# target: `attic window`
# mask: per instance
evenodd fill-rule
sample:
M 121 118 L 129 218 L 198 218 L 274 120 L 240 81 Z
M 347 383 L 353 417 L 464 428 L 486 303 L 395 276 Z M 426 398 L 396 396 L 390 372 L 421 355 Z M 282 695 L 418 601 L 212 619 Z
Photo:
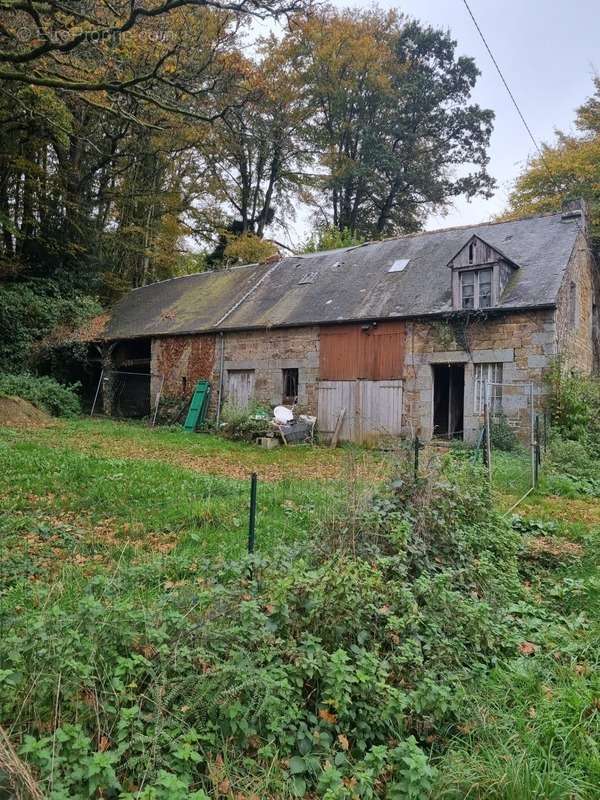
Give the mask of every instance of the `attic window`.
M 298 282 L 298 286 L 299 285 L 313 284 L 317 276 L 317 272 L 310 272 L 302 276 Z
M 391 266 L 388 270 L 389 273 L 396 272 L 402 272 L 406 268 L 409 263 L 410 259 L 398 259 L 393 262 Z
M 464 309 L 476 309 L 487 308 L 492 305 L 492 269 L 484 269 L 482 270 L 471 270 L 461 272 L 460 277 L 461 307 Z
M 469 244 L 468 249 L 468 262 L 469 264 L 473 264 L 475 259 L 475 242 L 473 241 Z

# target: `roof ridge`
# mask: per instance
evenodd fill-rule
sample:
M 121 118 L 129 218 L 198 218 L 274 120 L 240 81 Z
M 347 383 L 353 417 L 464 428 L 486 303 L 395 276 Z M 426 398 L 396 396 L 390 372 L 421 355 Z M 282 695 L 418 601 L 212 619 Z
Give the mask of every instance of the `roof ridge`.
M 491 220 L 486 222 L 474 223 L 432 229 L 394 236 L 387 237 L 375 240 L 368 240 L 357 247 L 363 247 L 370 244 L 377 244 L 382 242 L 397 241 L 432 234 L 461 230 L 471 230 L 469 229 L 512 223 L 553 216 L 561 216 L 563 212 L 557 211 L 553 211 L 517 217 L 513 219 Z
M 183 275 L 178 275 L 148 284 L 131 289 L 128 293 L 133 292 L 150 287 L 185 278 L 229 272 L 240 269 L 252 267 L 261 266 L 262 264 L 258 262 L 252 262 L 250 263 L 230 266 L 220 269 L 215 269 L 203 270 L 192 273 L 188 273 Z

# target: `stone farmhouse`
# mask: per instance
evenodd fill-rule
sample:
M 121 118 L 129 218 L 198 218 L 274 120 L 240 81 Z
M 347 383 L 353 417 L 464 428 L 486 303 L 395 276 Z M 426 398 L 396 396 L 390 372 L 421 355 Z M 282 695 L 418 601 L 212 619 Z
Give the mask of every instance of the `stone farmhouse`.
M 116 370 L 144 375 L 128 405 L 140 414 L 150 413 L 158 393 L 169 401 L 190 397 L 199 378 L 211 380 L 213 415 L 225 402 L 244 407 L 254 400 L 269 404 L 292 404 L 316 416 L 321 435 L 331 435 L 341 409 L 346 409 L 340 439 L 362 441 L 381 434 L 476 439 L 481 428 L 485 392 L 494 413 L 503 413 L 516 430 L 526 431 L 533 407 L 542 408 L 545 370 L 558 355 L 568 368 L 588 374 L 596 368 L 598 335 L 596 278 L 586 236 L 586 221 L 582 206 L 576 202 L 561 213 L 422 233 L 337 250 L 287 257 L 272 263 L 256 264 L 171 279 L 133 290 L 114 307 L 103 333 L 97 337 L 98 364 L 104 368 L 103 397 L 105 411 L 119 413 L 110 375 Z

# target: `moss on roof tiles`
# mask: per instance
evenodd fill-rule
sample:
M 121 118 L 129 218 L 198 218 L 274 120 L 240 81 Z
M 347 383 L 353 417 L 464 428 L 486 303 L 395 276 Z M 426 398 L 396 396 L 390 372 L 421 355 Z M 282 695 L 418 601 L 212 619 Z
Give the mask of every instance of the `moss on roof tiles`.
M 114 307 L 106 338 L 111 339 L 208 331 L 323 323 L 357 319 L 414 316 L 447 311 L 451 303 L 449 259 L 475 234 L 519 265 L 502 297 L 499 307 L 512 308 L 551 305 L 555 303 L 562 279 L 580 230 L 578 219 L 563 220 L 560 214 L 549 214 L 526 219 L 428 232 L 366 244 L 360 247 L 286 258 L 274 267 L 256 265 L 177 278 L 133 291 Z M 389 268 L 395 259 L 409 260 L 402 272 L 389 273 Z M 314 281 L 307 283 L 300 281 L 308 273 L 315 273 Z
M 191 275 L 156 283 L 130 292 L 113 308 L 106 338 L 115 339 L 143 336 L 198 332 L 213 329 L 225 313 L 236 305 L 267 270 L 265 266 L 251 265 L 246 267 Z

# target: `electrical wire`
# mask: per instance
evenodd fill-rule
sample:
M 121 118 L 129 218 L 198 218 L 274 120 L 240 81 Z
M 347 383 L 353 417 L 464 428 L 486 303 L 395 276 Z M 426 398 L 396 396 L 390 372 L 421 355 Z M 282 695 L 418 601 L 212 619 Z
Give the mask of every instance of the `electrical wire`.
M 549 176 L 554 186 L 558 193 L 562 194 L 562 189 L 555 175 L 548 164 L 543 151 L 536 139 L 502 71 L 496 58 L 469 4 L 468 0 L 462 0 L 484 45 L 505 88 L 540 158 L 542 164 Z M 589 243 L 587 234 L 580 225 L 576 218 L 575 223 L 578 229 L 583 236 L 586 247 L 592 258 L 594 264 L 600 269 L 596 256 Z

